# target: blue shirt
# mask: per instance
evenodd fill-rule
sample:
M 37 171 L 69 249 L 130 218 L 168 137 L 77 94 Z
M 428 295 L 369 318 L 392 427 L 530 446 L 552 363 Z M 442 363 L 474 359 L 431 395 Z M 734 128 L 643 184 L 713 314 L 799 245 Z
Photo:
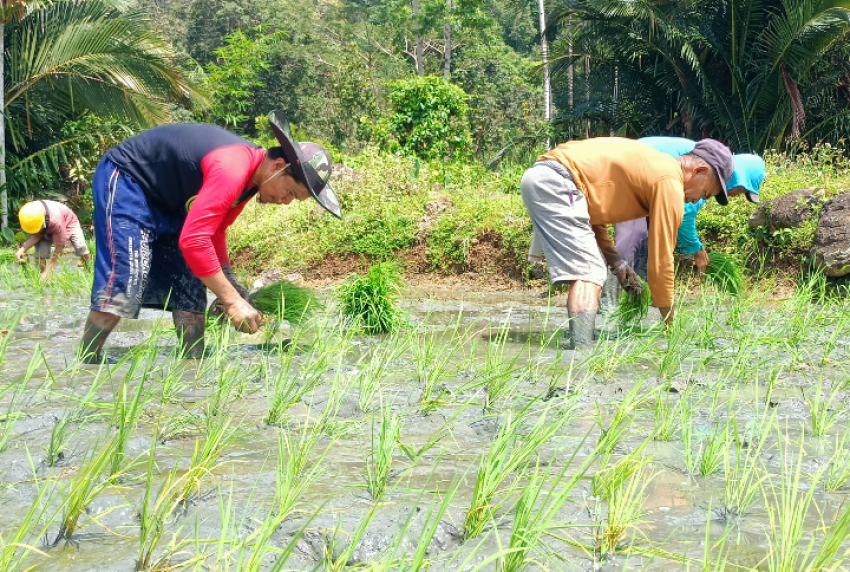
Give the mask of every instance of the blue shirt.
M 701 199 L 696 203 L 685 203 L 684 217 L 678 231 L 676 251 L 685 255 L 692 255 L 704 248 L 698 237 L 696 229 L 696 215 L 705 203 L 705 199 Z M 672 137 L 645 137 L 638 139 L 638 141 L 672 157 L 678 157 L 691 152 L 696 147 L 696 142 L 686 138 Z

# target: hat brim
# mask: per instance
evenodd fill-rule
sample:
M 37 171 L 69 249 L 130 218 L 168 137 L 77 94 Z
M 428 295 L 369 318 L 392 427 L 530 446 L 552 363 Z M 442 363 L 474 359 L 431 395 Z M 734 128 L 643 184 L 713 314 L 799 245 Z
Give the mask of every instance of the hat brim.
M 721 189 L 720 193 L 714 196 L 714 197 L 719 204 L 723 206 L 727 206 L 728 204 L 728 196 L 725 189 Z
M 745 191 L 745 194 L 748 201 L 754 204 L 760 204 L 760 199 L 758 194 L 750 192 L 751 191 Z
M 291 164 L 292 174 L 299 182 L 303 183 L 313 198 L 326 210 L 339 219 L 342 218 L 340 205 L 336 195 L 328 183 L 323 183 L 313 168 L 308 162 L 301 152 L 300 146 L 293 140 L 287 119 L 281 111 L 276 110 L 269 113 L 268 121 L 288 163 Z

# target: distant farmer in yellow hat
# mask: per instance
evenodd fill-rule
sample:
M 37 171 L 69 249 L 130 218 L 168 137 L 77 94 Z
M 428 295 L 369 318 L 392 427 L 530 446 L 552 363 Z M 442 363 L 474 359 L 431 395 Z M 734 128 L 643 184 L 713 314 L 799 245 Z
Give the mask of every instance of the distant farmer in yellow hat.
M 18 213 L 19 220 L 23 231 L 30 235 L 16 253 L 17 261 L 23 262 L 27 251 L 35 245 L 35 256 L 40 269 L 42 270 L 41 279 L 46 281 L 64 251 L 66 243 L 70 241 L 76 252 L 88 269 L 91 258 L 78 218 L 70 208 L 59 202 L 48 200 L 39 200 L 25 203 Z M 53 250 L 51 257 L 51 246 Z

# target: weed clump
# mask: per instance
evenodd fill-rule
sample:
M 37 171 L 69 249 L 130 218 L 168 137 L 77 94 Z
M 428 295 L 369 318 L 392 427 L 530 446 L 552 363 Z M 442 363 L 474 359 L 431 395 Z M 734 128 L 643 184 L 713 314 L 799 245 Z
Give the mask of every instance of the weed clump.
M 706 269 L 706 276 L 709 282 L 720 290 L 732 295 L 736 295 L 740 293 L 742 289 L 744 279 L 740 264 L 734 256 L 728 254 L 717 252 L 709 254 L 709 263 Z
M 308 318 L 319 305 L 314 294 L 308 289 L 294 284 L 286 280 L 281 280 L 275 283 L 258 289 L 250 295 L 250 303 L 261 313 L 270 316 L 278 317 L 289 322 L 294 325 L 301 323 L 304 319 Z
M 649 308 L 651 304 L 651 294 L 647 283 L 641 280 L 641 292 L 638 294 L 634 294 L 623 291 L 620 296 L 618 307 L 614 315 L 621 329 L 626 329 L 632 327 L 648 315 Z
M 401 281 L 398 265 L 390 261 L 371 265 L 365 276 L 353 275 L 340 286 L 337 292 L 342 314 L 350 320 L 358 322 L 364 331 L 370 334 L 388 333 L 397 329 L 402 322 L 401 313 L 397 305 L 397 299 L 400 291 Z

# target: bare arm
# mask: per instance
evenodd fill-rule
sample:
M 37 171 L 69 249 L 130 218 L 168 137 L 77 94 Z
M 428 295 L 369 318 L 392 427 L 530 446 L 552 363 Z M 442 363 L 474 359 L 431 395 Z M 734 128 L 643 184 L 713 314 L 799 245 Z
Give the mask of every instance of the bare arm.
M 16 253 L 16 258 L 19 262 L 23 261 L 23 258 L 26 252 L 37 244 L 41 240 L 43 235 L 40 233 L 29 236 Z
M 54 249 L 53 253 L 51 257 L 47 263 L 41 275 L 41 279 L 44 280 L 48 279 L 53 269 L 58 262 L 61 255 L 64 251 L 64 244 L 54 243 Z

